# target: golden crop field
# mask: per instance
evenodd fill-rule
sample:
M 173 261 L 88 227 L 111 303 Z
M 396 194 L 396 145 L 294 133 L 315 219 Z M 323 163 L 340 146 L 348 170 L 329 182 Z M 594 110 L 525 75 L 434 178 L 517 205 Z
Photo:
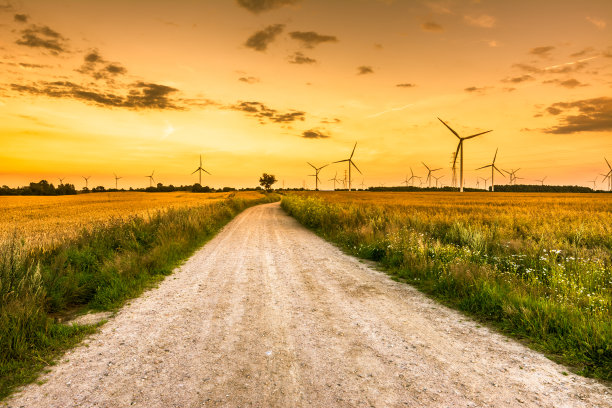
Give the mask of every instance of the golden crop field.
M 42 246 L 76 236 L 83 230 L 114 220 L 127 218 L 135 215 L 146 216 L 169 208 L 190 207 L 208 204 L 228 197 L 231 193 L 205 193 L 176 192 L 168 193 L 122 192 L 110 192 L 60 196 L 0 196 L 1 215 L 0 220 L 0 243 L 15 236 L 24 240 L 28 246 Z M 236 192 L 237 197 L 248 199 L 262 197 L 258 192 Z

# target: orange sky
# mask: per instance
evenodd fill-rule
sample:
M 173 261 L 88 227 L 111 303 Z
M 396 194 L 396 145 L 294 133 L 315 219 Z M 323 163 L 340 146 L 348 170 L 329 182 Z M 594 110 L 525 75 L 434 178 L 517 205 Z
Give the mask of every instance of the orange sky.
M 606 169 L 604 156 L 612 160 L 612 3 L 608 1 L 504 1 L 260 0 L 158 1 L 0 0 L 0 184 L 15 186 L 44 178 L 56 184 L 61 176 L 81 189 L 84 175 L 91 176 L 90 185 L 114 186 L 113 172 L 123 176 L 119 186 L 147 187 L 146 175 L 155 170 L 156 181 L 175 185 L 196 183 L 199 153 L 212 176 L 204 175 L 203 184 L 213 186 L 255 186 L 262 172 L 273 173 L 289 187 L 314 186 L 306 160 L 318 166 L 346 158 L 357 141 L 354 160 L 364 174 L 355 176 L 354 184 L 397 186 L 411 170 L 424 177 L 423 162 L 442 169 L 443 181 L 450 184 L 450 158 L 457 140 L 435 117 L 441 117 L 463 136 L 491 129 L 494 131 L 465 143 L 466 184 L 474 187 L 477 176 L 490 177 L 490 171 L 474 169 L 489 163 L 499 146 L 498 168 L 522 168 L 518 173 L 528 184 L 547 175 L 547 184 L 587 184 Z M 321 171 L 322 188 L 331 188 L 333 174 L 343 177 L 345 167 L 335 163 Z

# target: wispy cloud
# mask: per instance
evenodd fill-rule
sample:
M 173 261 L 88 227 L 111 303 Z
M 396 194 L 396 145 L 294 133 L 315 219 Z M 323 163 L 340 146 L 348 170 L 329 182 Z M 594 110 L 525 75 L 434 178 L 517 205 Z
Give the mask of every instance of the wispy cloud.
M 482 28 L 493 28 L 496 23 L 495 17 L 488 15 L 483 14 L 478 16 L 466 15 L 464 17 L 464 21 L 469 25 Z
M 15 14 L 14 17 L 14 21 L 20 23 L 26 23 L 28 20 L 28 15 L 24 14 Z
M 370 66 L 361 66 L 357 68 L 358 70 L 358 71 L 357 75 L 361 75 L 370 74 L 374 73 L 373 68 Z
M 94 49 L 89 52 L 85 55 L 83 65 L 78 69 L 76 71 L 90 76 L 97 80 L 104 79 L 108 81 L 112 81 L 114 77 L 127 74 L 127 69 L 117 62 L 110 62 L 104 59 L 99 53 L 99 51 Z
M 314 59 L 306 56 L 302 53 L 301 52 L 297 52 L 295 53 L 289 57 L 288 61 L 293 64 L 310 64 L 318 62 Z
M 533 76 L 529 75 L 521 75 L 523 76 L 513 77 L 509 77 L 501 80 L 501 82 L 515 84 L 533 80 L 535 79 Z
M 472 93 L 482 93 L 491 87 L 480 87 L 472 86 L 464 89 L 465 92 Z
M 266 121 L 272 123 L 290 123 L 296 121 L 303 121 L 305 118 L 305 112 L 293 110 L 290 110 L 286 112 L 279 112 L 278 110 L 267 107 L 266 105 L 260 102 L 252 101 L 246 102 L 239 102 L 236 104 L 225 107 L 232 110 L 244 112 L 249 115 L 259 119 L 260 124 L 264 124 Z
M 303 138 L 312 139 L 320 139 L 329 138 L 330 136 L 331 135 L 322 132 L 322 131 L 315 129 L 311 129 L 303 132 L 302 135 Z
M 572 102 L 560 102 L 550 105 L 546 110 L 547 113 L 554 116 L 565 115 L 560 118 L 557 125 L 543 130 L 545 133 L 560 134 L 569 134 L 579 132 L 602 131 L 608 131 L 612 130 L 612 98 L 608 97 L 601 97 L 590 99 L 580 100 Z M 567 114 L 568 111 L 572 112 L 577 110 L 577 114 Z
M 440 32 L 444 31 L 444 28 L 439 24 L 435 22 L 431 21 L 428 21 L 421 24 L 421 28 L 423 31 L 432 32 Z
M 536 47 L 530 50 L 529 53 L 533 55 L 535 55 L 542 58 L 546 58 L 550 57 L 550 52 L 556 48 L 553 46 L 539 46 L 541 47 Z
M 153 83 L 137 82 L 129 85 L 126 93 L 122 94 L 105 91 L 94 87 L 87 87 L 67 81 L 61 81 L 49 82 L 43 81 L 27 85 L 11 84 L 12 90 L 21 93 L 58 98 L 74 99 L 100 106 L 110 108 L 125 108 L 137 110 L 149 109 L 164 110 L 178 110 L 185 109 L 180 105 L 180 101 L 171 97 L 179 90 L 168 86 Z
M 573 78 L 569 78 L 571 79 L 562 80 L 558 79 L 549 80 L 542 82 L 545 84 L 555 84 L 563 87 L 572 89 L 573 88 L 579 87 L 588 86 L 588 84 L 581 83 L 581 82 Z
M 297 3 L 300 0 L 237 0 L 238 5 L 242 7 L 255 14 L 279 8 L 283 6 Z
M 414 106 L 414 104 L 409 104 L 399 107 L 397 107 L 386 110 L 370 115 L 366 116 L 366 118 L 373 118 L 378 117 L 387 113 L 393 112 L 396 111 L 400 111 L 408 108 Z
M 417 86 L 413 83 L 400 83 L 395 85 L 396 87 L 405 88 L 411 88 Z
M 596 27 L 601 30 L 603 30 L 606 26 L 607 25 L 605 21 L 601 19 L 597 18 L 592 18 L 594 17 L 587 16 L 586 19 L 588 21 Z
M 258 83 L 260 80 L 257 78 L 255 77 L 250 76 L 246 77 L 242 77 L 238 78 L 239 81 L 244 82 L 250 84 Z
M 30 25 L 29 27 L 21 31 L 21 37 L 16 42 L 16 44 L 34 48 L 43 48 L 51 52 L 52 54 L 56 55 L 67 51 L 66 46 L 66 39 L 60 34 L 47 26 Z
M 253 49 L 257 51 L 265 51 L 270 43 L 272 43 L 278 35 L 282 32 L 284 28 L 284 24 L 277 24 L 268 26 L 262 30 L 258 31 L 246 40 L 245 46 Z
M 306 48 L 311 49 L 320 44 L 327 42 L 338 42 L 337 37 L 329 35 L 322 35 L 317 33 L 313 31 L 303 32 L 299 31 L 295 31 L 288 34 L 293 39 L 298 41 Z

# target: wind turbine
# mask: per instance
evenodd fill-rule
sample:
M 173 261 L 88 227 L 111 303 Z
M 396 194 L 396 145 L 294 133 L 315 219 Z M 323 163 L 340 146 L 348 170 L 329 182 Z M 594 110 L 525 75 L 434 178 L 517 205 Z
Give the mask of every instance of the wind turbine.
M 589 181 L 587 182 L 592 183 L 593 183 L 593 190 L 596 190 L 596 178 L 595 180 Z
M 487 183 L 489 179 L 490 178 L 482 178 L 482 177 L 480 178 L 484 181 L 485 185 L 485 190 L 487 190 Z
M 356 142 L 349 158 L 347 159 L 342 160 L 333 162 L 333 163 L 348 162 L 348 191 L 351 191 L 351 166 L 354 166 L 357 171 L 361 174 L 363 173 L 360 171 L 352 160 L 356 147 L 357 142 Z
M 88 181 L 91 176 L 86 177 L 84 176 L 81 177 L 84 178 L 86 184 L 85 188 L 88 189 Z
M 331 179 L 327 180 L 329 181 L 333 181 L 334 183 L 334 190 L 336 190 L 336 183 L 342 181 L 339 179 L 337 179 L 337 172 L 336 170 L 335 176 Z
M 58 176 L 59 182 L 60 180 L 60 185 L 63 185 L 63 180 L 66 178 L 59 178 Z
M 496 152 L 492 163 L 488 165 L 478 168 L 475 170 L 483 169 L 489 167 L 491 167 L 492 171 L 491 183 L 492 189 L 491 191 L 493 192 L 494 190 L 494 171 L 496 170 L 504 177 L 505 177 L 501 171 L 495 166 L 495 162 L 498 151 L 498 149 L 496 149 Z
M 119 177 L 114 173 L 116 184 L 116 190 L 118 190 L 118 180 L 124 177 Z
M 535 180 L 541 183 L 541 186 L 543 186 L 544 180 L 548 177 L 546 176 L 542 179 L 537 179 Z
M 154 169 L 151 174 L 152 175 L 146 176 L 144 176 L 150 179 L 150 187 L 152 187 L 152 183 L 154 182 L 153 173 L 154 175 Z
M 424 162 L 421 163 L 427 168 L 428 172 L 426 179 L 426 182 L 428 182 L 428 187 L 431 187 L 431 181 L 432 173 L 435 171 L 441 170 L 441 168 L 434 169 L 430 169 Z
M 199 172 L 199 183 L 201 187 L 201 180 L 202 172 L 206 172 L 207 174 L 212 175 L 211 173 L 210 173 L 206 170 L 202 168 L 202 157 L 200 154 L 200 163 L 198 168 L 193 172 L 190 174 L 193 174 L 197 172 Z
M 434 176 L 433 177 L 436 181 L 436 188 L 438 188 L 438 181 L 444 177 L 444 175 L 438 177 Z
M 480 181 L 478 177 L 476 183 L 476 188 L 479 189 L 479 185 Z
M 362 181 L 360 185 L 362 189 L 363 190 L 365 186 L 364 179 L 362 179 Z
M 319 176 L 319 173 L 323 168 L 328 166 L 329 164 L 319 167 L 318 168 L 311 164 L 312 163 L 307 162 L 307 164 L 308 164 L 315 169 L 315 174 L 309 176 L 314 176 L 315 178 L 315 191 L 318 191 L 318 183 L 320 180 L 318 174 Z
M 409 182 L 412 181 L 412 185 L 414 188 L 414 179 L 419 179 L 420 181 L 420 176 L 418 176 L 414 175 L 412 168 L 410 166 L 411 176 L 408 180 Z
M 604 156 L 604 159 L 609 168 L 609 171 L 605 176 L 603 181 L 605 182 L 605 179 L 608 178 L 609 190 L 610 191 L 612 191 L 612 165 L 608 162 L 606 158 Z
M 464 153 L 463 144 L 464 141 L 478 136 L 493 131 L 490 130 L 472 135 L 465 137 L 460 137 L 452 128 L 439 118 L 438 118 L 459 140 L 453 163 L 454 168 L 457 158 L 457 156 L 460 152 L 460 192 L 463 192 L 464 183 L 463 172 L 463 157 Z
M 408 176 L 406 174 L 405 180 L 399 183 L 402 184 L 402 183 L 405 184 L 407 187 L 409 183 L 409 181 Z

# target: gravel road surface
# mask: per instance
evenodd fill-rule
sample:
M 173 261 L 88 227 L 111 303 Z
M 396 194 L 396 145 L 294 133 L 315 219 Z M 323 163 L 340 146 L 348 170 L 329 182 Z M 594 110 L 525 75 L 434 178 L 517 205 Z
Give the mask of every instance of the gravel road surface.
M 264 407 L 612 407 L 612 390 L 594 381 L 577 376 L 539 354 L 431 300 L 409 286 L 390 280 L 386 275 L 351 257 L 302 227 L 275 204 L 256 206 L 243 212 L 157 288 L 130 302 L 82 345 L 67 353 L 38 383 L 27 386 L 3 404 L 14 407 Z

